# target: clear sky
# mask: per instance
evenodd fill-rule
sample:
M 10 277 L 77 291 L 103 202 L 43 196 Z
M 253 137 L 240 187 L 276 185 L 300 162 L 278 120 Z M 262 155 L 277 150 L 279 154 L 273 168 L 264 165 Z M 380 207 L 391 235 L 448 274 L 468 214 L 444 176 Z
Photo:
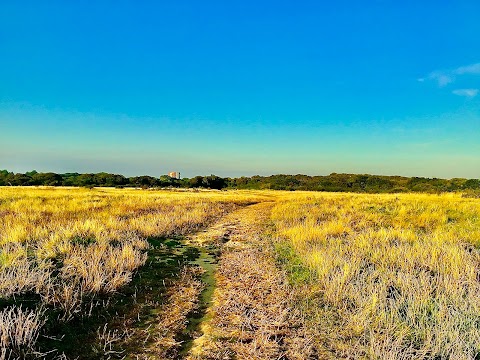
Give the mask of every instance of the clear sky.
M 322 175 L 338 172 L 437 177 L 480 177 L 480 1 L 355 1 L 117 1 L 42 1 L 2 0 L 0 4 L 0 167 L 13 171 L 96 172 L 103 171 L 134 175 L 146 174 L 155 176 L 176 170 L 186 176 L 214 174 L 228 176 L 280 173 Z

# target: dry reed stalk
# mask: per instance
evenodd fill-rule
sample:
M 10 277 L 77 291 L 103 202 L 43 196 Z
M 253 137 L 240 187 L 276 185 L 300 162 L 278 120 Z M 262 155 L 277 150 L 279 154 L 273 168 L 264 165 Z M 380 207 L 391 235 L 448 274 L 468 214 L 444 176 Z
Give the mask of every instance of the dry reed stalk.
M 35 352 L 34 348 L 42 327 L 45 322 L 43 310 L 30 310 L 15 306 L 11 306 L 0 311 L 0 347 L 2 350 L 0 357 L 7 359 L 12 357 L 17 358 L 22 358 L 27 355 Z

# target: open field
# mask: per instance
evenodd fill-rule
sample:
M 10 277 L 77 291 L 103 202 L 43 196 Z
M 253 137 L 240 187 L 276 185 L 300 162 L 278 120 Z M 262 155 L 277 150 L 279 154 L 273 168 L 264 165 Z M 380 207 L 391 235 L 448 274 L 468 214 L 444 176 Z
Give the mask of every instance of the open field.
M 165 192 L 105 189 L 99 190 L 42 188 L 1 188 L 0 195 L 0 295 L 3 310 L 0 341 L 4 357 L 8 358 L 7 352 L 19 357 L 35 356 L 34 345 L 43 327 L 55 326 L 45 323 L 47 316 L 66 322 L 81 318 L 91 311 L 96 301 L 105 302 L 109 300 L 109 294 L 113 294 L 132 280 L 135 270 L 146 263 L 152 240 L 180 237 L 198 230 L 237 207 L 261 200 L 263 198 L 249 193 L 189 192 Z M 161 243 L 159 247 L 169 247 Z
M 477 359 L 480 352 L 480 200 L 459 195 L 393 194 L 374 195 L 308 192 L 244 191 L 160 191 L 151 190 L 1 187 L 0 195 L 0 358 L 133 359 Z
M 308 312 L 309 324 L 315 335 L 314 344 L 325 358 L 434 359 L 474 359 L 479 357 L 480 344 L 480 204 L 478 200 L 461 198 L 457 195 L 372 195 L 318 194 L 290 196 L 281 200 L 273 210 L 272 216 L 278 236 L 277 249 L 288 269 L 293 282 L 304 285 L 302 300 L 304 309 Z

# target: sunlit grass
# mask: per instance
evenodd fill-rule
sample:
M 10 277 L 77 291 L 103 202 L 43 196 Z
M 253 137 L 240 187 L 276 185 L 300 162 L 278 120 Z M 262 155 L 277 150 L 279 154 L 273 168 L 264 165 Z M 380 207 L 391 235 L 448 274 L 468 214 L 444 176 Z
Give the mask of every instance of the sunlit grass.
M 375 195 L 303 192 L 241 191 L 165 191 L 121 189 L 15 188 L 0 188 L 0 300 L 4 302 L 2 315 L 10 323 L 2 331 L 18 330 L 19 316 L 35 317 L 29 338 L 35 339 L 44 321 L 45 309 L 57 309 L 60 319 L 67 320 L 82 314 L 82 304 L 96 294 L 110 295 L 131 281 L 135 271 L 145 263 L 149 237 L 181 236 L 197 231 L 240 206 L 261 201 L 276 201 L 270 218 L 276 227 L 267 229 L 274 234 L 278 258 L 289 273 L 298 307 L 313 332 L 312 339 L 320 358 L 437 359 L 474 359 L 480 353 L 480 200 L 453 194 L 432 195 L 422 194 L 393 194 Z M 39 307 L 23 310 L 12 304 L 24 295 L 34 296 L 39 302 Z M 13 356 L 30 351 L 34 341 L 19 340 L 15 346 L 10 346 Z M 245 222 L 259 228 L 256 211 L 248 211 Z
M 0 189 L 0 301 L 15 305 L 3 315 L 9 317 L 11 325 L 4 328 L 2 334 L 8 337 L 8 329 L 19 331 L 16 316 L 23 316 L 24 312 L 17 308 L 15 299 L 24 295 L 35 296 L 39 301 L 35 316 L 41 318 L 45 307 L 60 310 L 59 318 L 65 321 L 77 316 L 85 316 L 82 304 L 97 294 L 111 294 L 131 281 L 135 271 L 145 263 L 149 246 L 148 238 L 182 236 L 197 230 L 238 207 L 264 199 L 265 195 L 259 195 L 253 192 L 185 191 L 162 191 L 127 189 L 32 188 L 4 187 Z M 23 356 L 24 347 L 32 347 L 35 341 L 33 337 L 21 350 L 13 341 L 3 356 Z M 44 321 L 35 321 L 35 335 Z
M 305 308 L 310 312 L 317 335 L 316 341 L 318 348 L 334 357 L 409 359 L 414 358 L 436 358 L 473 359 L 480 351 L 480 203 L 477 199 L 463 198 L 455 194 L 441 195 L 404 194 L 398 195 L 313 194 L 287 196 L 274 208 L 272 216 L 277 228 L 278 242 L 291 248 L 302 265 L 299 269 L 309 269 Z M 293 277 L 296 270 L 290 267 Z

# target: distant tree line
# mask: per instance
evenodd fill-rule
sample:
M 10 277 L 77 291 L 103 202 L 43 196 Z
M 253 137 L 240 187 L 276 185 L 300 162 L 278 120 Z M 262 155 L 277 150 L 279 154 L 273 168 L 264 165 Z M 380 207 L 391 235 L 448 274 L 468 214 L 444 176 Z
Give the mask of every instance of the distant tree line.
M 109 187 L 130 187 L 153 188 L 163 187 L 223 189 L 227 188 L 248 189 L 299 190 L 345 192 L 382 193 L 411 192 L 429 192 L 480 191 L 480 180 L 459 178 L 449 179 L 414 177 L 344 174 L 333 173 L 325 176 L 289 175 L 257 176 L 234 178 L 224 178 L 213 175 L 178 179 L 163 175 L 158 178 L 150 176 L 144 176 L 126 177 L 122 175 L 106 173 L 90 173 L 86 174 L 72 173 L 57 174 L 52 172 L 42 173 L 34 170 L 23 174 L 0 170 L 0 186 L 36 186 L 40 185 L 51 186 Z
M 167 175 L 163 175 L 158 178 L 150 176 L 143 176 L 127 177 L 117 174 L 112 174 L 103 172 L 99 173 L 87 173 L 83 174 L 77 173 L 69 173 L 59 174 L 51 172 L 43 173 L 34 170 L 23 174 L 10 172 L 6 170 L 0 170 L 0 186 L 37 186 L 41 185 L 46 186 L 68 186 L 91 187 L 140 187 L 144 188 L 167 187 L 181 187 L 186 188 L 190 187 L 194 188 L 199 187 L 215 189 L 221 189 L 226 187 L 226 180 L 215 175 L 205 176 L 197 176 L 191 179 L 187 178 L 179 179 L 173 178 Z
M 415 177 L 391 176 L 386 176 L 363 174 L 341 174 L 333 173 L 326 176 L 290 175 L 255 176 L 230 179 L 229 186 L 241 189 L 267 189 L 290 190 L 300 190 L 342 192 L 379 193 L 420 192 L 448 192 L 468 190 L 480 190 L 480 179 L 466 179 L 460 178 L 446 179 Z

